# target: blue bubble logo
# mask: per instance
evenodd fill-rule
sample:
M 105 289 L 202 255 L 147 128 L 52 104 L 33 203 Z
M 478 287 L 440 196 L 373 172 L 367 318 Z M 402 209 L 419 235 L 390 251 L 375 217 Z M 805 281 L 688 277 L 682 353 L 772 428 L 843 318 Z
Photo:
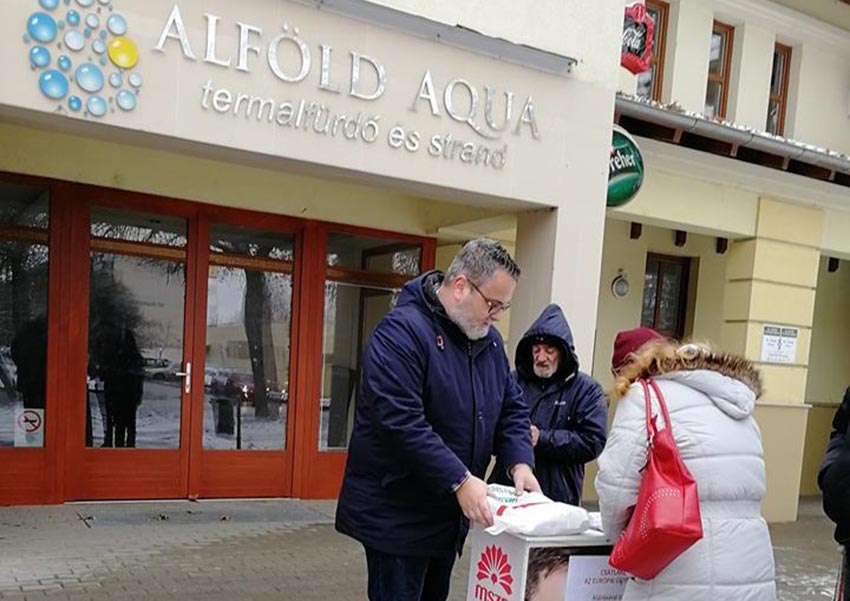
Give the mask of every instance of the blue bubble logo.
M 67 95 L 69 88 L 68 80 L 63 74 L 56 70 L 51 69 L 43 73 L 39 78 L 39 87 L 42 92 L 47 98 L 55 100 L 62 99 Z
M 51 101 L 62 101 L 55 106 L 58 112 L 80 117 L 99 118 L 107 117 L 110 113 L 134 111 L 139 103 L 142 76 L 138 69 L 138 48 L 125 15 L 118 12 L 113 0 L 29 0 L 37 8 L 27 17 L 22 38 L 27 47 L 29 65 L 38 75 L 38 87 L 44 97 Z M 55 11 L 55 18 L 48 13 Z
M 28 19 L 27 24 L 27 31 L 30 37 L 38 42 L 45 43 L 51 42 L 56 38 L 57 32 L 57 25 L 54 19 L 48 14 L 42 12 L 33 13 Z
M 75 80 L 78 86 L 83 90 L 90 93 L 100 92 L 104 85 L 104 77 L 100 68 L 92 63 L 84 63 L 75 71 Z
M 95 117 L 101 117 L 105 115 L 107 111 L 107 103 L 101 96 L 93 95 L 87 100 L 86 107 L 89 114 Z
M 34 67 L 43 68 L 49 65 L 51 57 L 50 56 L 50 52 L 42 46 L 34 46 L 30 51 L 30 62 Z
M 123 36 L 127 31 L 127 23 L 125 18 L 120 14 L 112 14 L 107 21 L 107 28 L 109 32 L 116 36 Z
M 120 90 L 116 96 L 116 102 L 121 109 L 125 111 L 132 111 L 136 106 L 137 99 L 135 93 L 129 90 Z
M 85 38 L 77 29 L 70 29 L 65 34 L 63 39 L 66 47 L 74 52 L 78 52 L 84 48 L 85 44 Z

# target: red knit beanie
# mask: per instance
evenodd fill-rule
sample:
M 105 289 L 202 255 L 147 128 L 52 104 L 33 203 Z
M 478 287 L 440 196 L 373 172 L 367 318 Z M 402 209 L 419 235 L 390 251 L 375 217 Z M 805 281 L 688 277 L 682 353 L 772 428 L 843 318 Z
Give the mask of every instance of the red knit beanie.
M 614 349 L 612 359 L 612 369 L 616 372 L 629 362 L 629 355 L 640 349 L 643 345 L 652 340 L 663 340 L 664 338 L 661 334 L 650 328 L 644 327 L 640 327 L 634 329 L 623 331 L 617 334 L 614 344 Z

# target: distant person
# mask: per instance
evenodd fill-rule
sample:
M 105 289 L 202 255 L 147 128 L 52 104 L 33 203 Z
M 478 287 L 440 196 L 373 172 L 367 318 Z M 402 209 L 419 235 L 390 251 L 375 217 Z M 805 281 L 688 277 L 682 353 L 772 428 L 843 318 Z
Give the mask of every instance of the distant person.
M 647 456 L 645 395 L 638 379 L 654 379 L 662 393 L 670 413 L 672 431 L 682 458 L 697 484 L 704 537 L 683 552 L 652 580 L 629 579 L 622 601 L 649 600 L 680 601 L 725 600 L 775 601 L 774 561 L 768 526 L 759 512 L 766 485 L 761 435 L 752 414 L 762 390 L 759 373 L 747 359 L 694 344 L 681 345 L 669 340 L 653 340 L 643 343 L 636 339 L 637 349 L 625 348 L 620 351 L 627 361 L 619 366 L 612 399 L 618 402 L 607 444 L 600 457 L 596 486 L 604 531 L 612 541 L 620 537 L 635 505 Z M 666 427 L 653 394 L 653 415 L 657 416 L 659 427 Z
M 832 431 L 825 456 L 818 474 L 818 483 L 823 492 L 823 506 L 825 512 L 835 524 L 834 538 L 843 548 L 842 568 L 838 587 L 840 595 L 835 598 L 841 601 L 850 601 L 850 558 L 848 558 L 848 546 L 850 546 L 850 427 L 850 386 L 845 392 L 842 403 L 837 409 L 832 422 Z
M 600 384 L 590 376 L 580 371 L 571 330 L 561 308 L 555 304 L 549 304 L 518 343 L 515 355 L 516 376 L 530 411 L 531 426 L 530 433 L 535 456 L 535 473 L 543 493 L 553 500 L 575 505 L 580 504 L 586 464 L 596 458 L 601 452 L 606 440 L 607 412 L 604 392 Z M 503 484 L 510 483 L 504 463 L 498 462 L 491 473 L 491 481 Z
M 444 274 L 433 270 L 405 284 L 395 307 L 378 324 L 363 353 L 361 387 L 343 484 L 337 507 L 336 528 L 364 544 L 368 574 L 368 596 L 371 601 L 444 601 L 448 596 L 452 567 L 465 542 L 470 520 L 491 526 L 492 516 L 487 498 L 490 489 L 482 479 L 494 452 L 509 468 L 516 490 L 540 490 L 532 471 L 533 461 L 528 412 L 513 377 L 500 335 L 492 325 L 507 311 L 521 271 L 507 251 L 496 240 L 478 239 L 465 244 Z
M 136 447 L 136 422 L 137 410 L 142 401 L 143 394 L 144 360 L 139 350 L 133 333 L 129 328 L 119 327 L 107 343 L 107 347 L 111 352 L 105 355 L 105 362 L 102 366 L 103 387 L 109 424 L 114 428 L 114 447 Z M 109 439 L 109 433 L 106 433 L 104 445 Z
M 46 397 L 47 332 L 47 326 L 46 317 L 42 315 L 26 321 L 16 334 L 11 343 L 10 354 L 16 366 L 17 389 L 25 408 L 44 409 Z

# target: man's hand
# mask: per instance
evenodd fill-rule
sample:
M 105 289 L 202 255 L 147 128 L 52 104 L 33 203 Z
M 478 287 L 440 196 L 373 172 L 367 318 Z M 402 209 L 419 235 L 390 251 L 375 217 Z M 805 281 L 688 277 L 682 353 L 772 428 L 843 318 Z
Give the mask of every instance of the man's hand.
M 537 492 L 541 492 L 540 486 L 531 468 L 527 464 L 519 463 L 514 466 L 511 472 L 516 489 L 517 495 L 521 495 L 526 491 Z
M 460 486 L 456 492 L 457 499 L 464 514 L 470 521 L 477 522 L 487 527 L 493 526 L 493 517 L 486 497 L 491 494 L 489 487 L 484 481 L 471 474 L 464 483 Z
M 540 431 L 539 430 L 535 425 L 531 425 L 531 438 L 533 447 L 537 447 L 536 446 L 539 440 Z

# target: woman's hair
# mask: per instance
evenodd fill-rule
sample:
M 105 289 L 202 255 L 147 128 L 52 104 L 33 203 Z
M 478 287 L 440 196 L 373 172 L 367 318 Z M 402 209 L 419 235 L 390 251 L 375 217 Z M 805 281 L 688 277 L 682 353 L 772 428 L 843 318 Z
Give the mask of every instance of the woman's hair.
M 675 340 L 651 340 L 629 355 L 629 361 L 617 372 L 611 399 L 616 400 L 625 395 L 632 383 L 641 378 L 649 378 L 676 371 L 706 369 L 719 372 L 741 381 L 751 389 L 758 397 L 761 393 L 761 383 L 759 373 L 746 358 L 714 351 L 709 345 L 702 343 L 688 343 L 683 345 Z

